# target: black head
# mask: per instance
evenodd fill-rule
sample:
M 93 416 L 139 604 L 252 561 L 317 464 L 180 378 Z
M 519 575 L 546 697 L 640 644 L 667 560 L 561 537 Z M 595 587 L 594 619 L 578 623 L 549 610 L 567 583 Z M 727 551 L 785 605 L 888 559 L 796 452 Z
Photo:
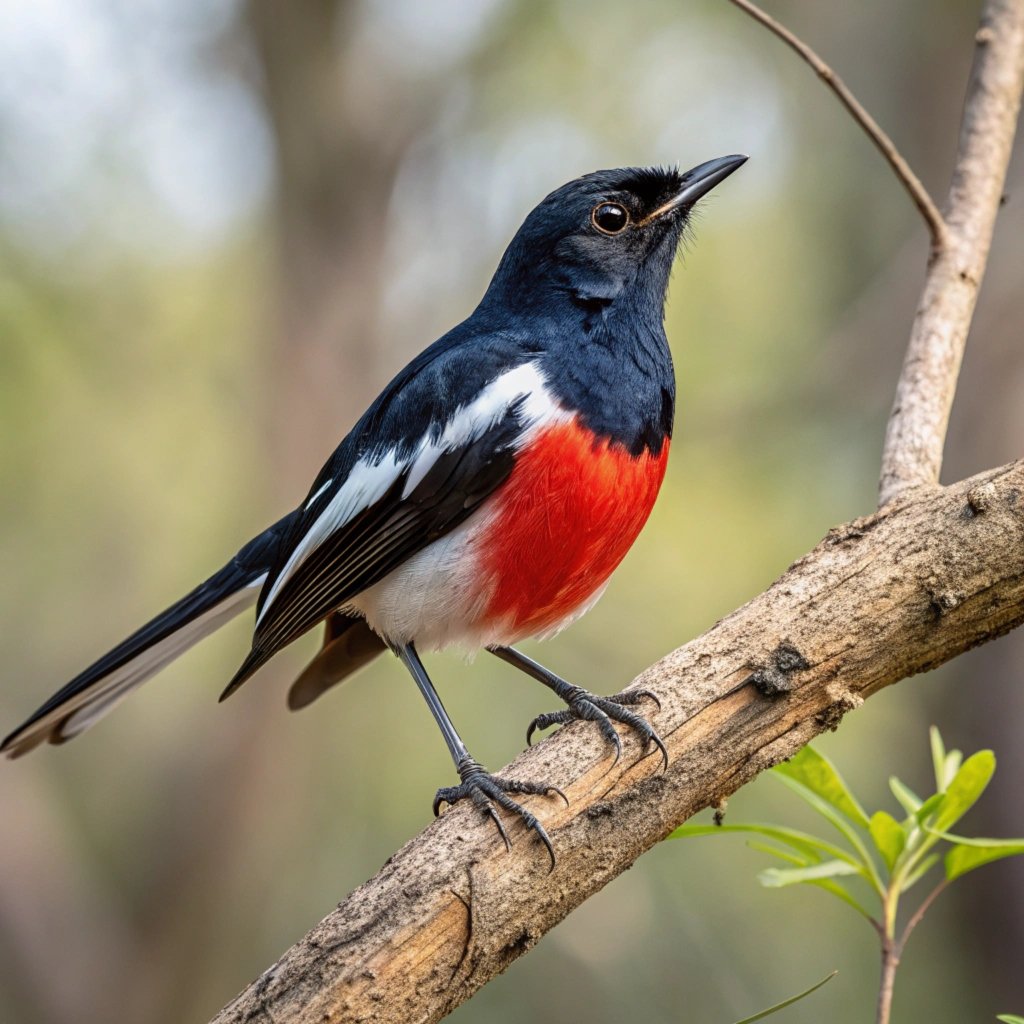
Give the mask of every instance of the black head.
M 734 155 L 712 160 L 683 173 L 674 168 L 629 168 L 598 171 L 581 177 L 552 192 L 528 216 L 502 258 L 487 296 L 517 303 L 518 308 L 539 310 L 560 299 L 588 306 L 611 303 L 636 291 L 635 298 L 663 299 L 671 266 L 685 225 L 696 202 L 745 162 L 746 156 Z

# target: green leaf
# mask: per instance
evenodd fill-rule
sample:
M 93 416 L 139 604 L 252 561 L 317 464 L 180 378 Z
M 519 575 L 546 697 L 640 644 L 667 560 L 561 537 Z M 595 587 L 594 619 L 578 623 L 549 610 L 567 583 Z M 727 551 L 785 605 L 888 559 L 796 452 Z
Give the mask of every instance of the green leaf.
M 1018 839 L 997 840 L 993 839 L 974 839 L 966 843 L 958 837 L 945 835 L 942 837 L 958 844 L 947 852 L 945 859 L 945 869 L 947 881 L 952 881 L 981 866 L 1011 856 L 1024 855 L 1024 840 Z
M 849 905 L 873 925 L 877 927 L 875 920 L 870 911 L 854 898 L 841 883 L 829 879 L 822 879 L 805 882 L 810 887 L 816 887 L 830 893 Z
M 944 801 L 935 816 L 934 829 L 940 832 L 945 832 L 962 817 L 978 799 L 989 783 L 995 770 L 995 757 L 991 750 L 982 750 L 972 755 L 964 761 L 947 788 Z
M 944 793 L 959 769 L 962 761 L 962 753 L 958 750 L 946 751 L 941 735 L 937 727 L 933 726 L 930 729 L 930 741 L 937 792 Z
M 890 815 L 884 811 L 879 811 L 872 815 L 869 824 L 869 830 L 872 838 L 887 867 L 891 871 L 906 842 L 906 834 L 902 826 Z
M 961 765 L 963 758 L 961 751 L 957 750 L 953 750 L 948 753 L 946 759 L 944 773 L 944 788 L 947 788 L 949 784 L 955 776 Z
M 945 832 L 929 829 L 928 831 L 935 837 L 957 845 L 979 847 L 1024 844 L 1024 838 L 997 839 L 982 837 L 967 837 Z
M 897 800 L 909 816 L 914 816 L 923 804 L 922 800 L 908 787 L 895 776 L 891 776 L 889 780 L 890 789 Z
M 741 824 L 716 825 L 684 824 L 672 832 L 668 838 L 673 839 L 730 833 L 758 834 L 774 839 L 802 853 L 811 861 L 818 862 L 826 857 L 831 858 L 845 859 L 851 863 L 857 863 L 847 852 L 840 847 L 812 835 L 795 830 L 778 826 L 757 823 Z
M 778 848 L 771 845 L 754 840 L 748 840 L 746 844 L 751 849 L 777 858 L 791 865 L 799 867 L 808 866 L 811 862 L 800 856 Z
M 946 792 L 939 792 L 928 798 L 918 809 L 914 815 L 918 823 L 922 823 L 931 815 L 937 812 L 939 808 L 943 805 L 947 797 Z
M 846 903 L 873 924 L 874 920 L 869 910 L 860 903 L 839 883 L 827 878 L 806 881 L 807 886 L 816 887 L 828 892 Z M 806 866 L 807 862 L 798 856 L 770 845 L 753 840 L 748 840 L 747 845 L 753 849 L 775 857 L 795 866 L 799 867 Z
M 937 727 L 933 725 L 929 729 L 930 743 L 937 791 L 942 793 L 945 789 L 945 778 L 946 752 L 941 735 Z
M 879 875 L 873 858 L 851 822 L 828 802 L 797 780 L 775 770 L 776 778 L 795 792 L 828 821 L 844 836 L 856 853 L 856 857 L 852 857 L 844 852 L 841 858 L 858 866 L 858 870 L 870 883 L 880 895 L 884 895 L 885 888 Z
M 846 876 L 860 873 L 856 866 L 842 860 L 831 860 L 809 866 L 798 868 L 766 868 L 759 873 L 758 880 L 764 887 L 780 887 L 840 876 Z
M 939 861 L 939 854 L 930 854 L 922 859 L 914 868 L 903 880 L 900 886 L 900 892 L 905 892 L 924 876 Z
M 996 1019 L 1004 1024 L 1024 1024 L 1024 1017 L 1010 1014 L 1000 1014 Z M 744 1022 L 739 1022 L 739 1024 L 744 1024 Z M 748 1018 L 752 1020 L 757 1018 Z
M 833 970 L 830 974 L 806 990 L 769 1008 L 736 1022 L 736 1024 L 752 1024 L 793 1004 L 811 994 L 832 979 L 838 972 Z M 1011 1018 L 999 1018 L 1008 1020 Z
M 775 772 L 799 782 L 826 801 L 847 818 L 866 829 L 869 825 L 868 816 L 854 796 L 831 761 L 808 745 L 788 761 L 776 766 Z

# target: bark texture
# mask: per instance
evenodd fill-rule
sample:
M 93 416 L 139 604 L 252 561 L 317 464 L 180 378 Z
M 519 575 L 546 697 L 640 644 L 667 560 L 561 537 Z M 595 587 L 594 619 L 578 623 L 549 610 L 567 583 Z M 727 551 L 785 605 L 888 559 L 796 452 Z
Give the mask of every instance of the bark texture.
M 955 168 L 945 210 L 946 229 L 940 244 L 933 249 L 924 290 L 919 302 L 887 430 L 883 453 L 879 492 L 882 506 L 907 489 L 938 484 L 948 423 L 963 354 L 988 255 L 1012 147 L 1024 83 L 1024 0 L 987 0 L 976 37 L 976 52 L 966 97 Z
M 899 500 L 872 515 L 835 528 L 765 592 L 644 672 L 633 684 L 655 690 L 663 706 L 654 719 L 672 755 L 667 771 L 630 736 L 617 766 L 593 724 L 576 723 L 520 756 L 505 772 L 516 777 L 548 781 L 565 789 L 571 803 L 526 797 L 553 837 L 560 860 L 551 873 L 544 852 L 517 822 L 510 827 L 514 848 L 507 854 L 492 828 L 471 806 L 457 806 L 410 842 L 214 1019 L 214 1024 L 323 1024 L 330 1021 L 436 1022 L 534 945 L 541 936 L 694 812 L 717 803 L 766 768 L 785 758 L 881 688 L 941 663 L 1024 622 L 1024 464 L 1023 460 L 952 486 Z

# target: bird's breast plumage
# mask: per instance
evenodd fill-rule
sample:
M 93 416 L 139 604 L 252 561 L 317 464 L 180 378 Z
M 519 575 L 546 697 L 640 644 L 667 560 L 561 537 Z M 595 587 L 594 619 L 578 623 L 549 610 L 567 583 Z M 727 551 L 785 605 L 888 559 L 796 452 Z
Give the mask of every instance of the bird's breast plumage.
M 648 448 L 636 456 L 620 443 L 596 435 L 575 418 L 539 431 L 519 455 L 513 473 L 492 498 L 486 534 L 481 539 L 479 577 L 488 594 L 485 615 L 489 621 L 503 623 L 514 639 L 556 630 L 598 595 L 637 537 L 653 507 L 665 473 L 670 442 L 665 438 L 656 453 Z
M 493 457 L 507 460 L 505 475 L 458 526 L 427 544 L 384 577 L 350 598 L 345 607 L 365 617 L 372 628 L 396 647 L 413 640 L 424 650 L 453 645 L 469 649 L 516 642 L 530 635 L 555 633 L 594 603 L 647 520 L 665 473 L 671 429 L 672 385 L 667 349 L 664 362 L 631 376 L 620 368 L 621 386 L 582 391 L 558 363 L 532 360 L 506 370 L 458 408 L 447 426 L 411 446 L 403 472 L 408 477 L 403 492 L 411 502 L 419 492 L 420 469 L 444 451 L 451 480 L 463 473 L 462 447 L 494 421 L 518 424 L 519 436 Z M 595 357 L 593 350 L 580 351 L 577 369 Z M 377 460 L 372 472 L 383 472 L 390 464 Z M 347 479 L 334 501 L 336 505 L 350 486 Z
M 670 441 L 634 456 L 623 444 L 588 430 L 577 416 L 567 416 L 534 430 L 519 451 L 511 475 L 463 525 L 433 543 L 351 603 L 351 610 L 365 616 L 374 629 L 395 644 L 415 640 L 423 650 L 453 645 L 469 649 L 517 642 L 527 637 L 555 633 L 592 606 L 648 519 L 665 473 Z

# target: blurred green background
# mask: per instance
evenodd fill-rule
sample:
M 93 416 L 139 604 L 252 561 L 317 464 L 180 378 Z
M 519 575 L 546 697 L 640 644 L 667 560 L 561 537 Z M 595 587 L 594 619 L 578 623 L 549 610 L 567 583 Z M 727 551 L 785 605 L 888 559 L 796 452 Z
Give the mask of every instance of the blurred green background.
M 881 438 L 923 271 L 926 237 L 916 211 L 863 135 L 795 56 L 723 0 L 364 0 L 13 0 L 0 7 L 0 617 L 3 657 L 0 732 L 6 732 L 71 675 L 218 566 L 243 542 L 293 505 L 362 407 L 406 359 L 471 310 L 519 220 L 550 188 L 596 167 L 752 154 L 748 165 L 702 205 L 695 239 L 674 276 L 667 313 L 681 396 L 668 482 L 650 524 L 596 610 L 542 652 L 553 669 L 606 693 L 759 591 L 836 523 L 873 509 Z M 223 707 L 214 700 L 247 648 L 248 616 L 182 659 L 81 740 L 0 768 L 0 1020 L 14 1024 L 204 1021 L 428 821 L 434 788 L 453 781 L 448 755 L 415 688 L 393 661 L 384 659 L 302 715 L 284 710 L 285 688 L 316 642 L 297 643 Z M 753 878 L 762 858 L 725 839 L 665 844 L 589 902 L 454 1016 L 455 1021 L 727 1022 L 770 1004 L 837 968 L 840 977 L 784 1019 L 849 1023 L 870 1019 L 877 979 L 875 936 L 824 893 L 760 890 Z M 928 783 L 927 724 L 936 721 L 951 746 L 995 748 L 1001 766 L 985 801 L 964 825 L 980 835 L 1024 833 L 1023 636 L 1016 635 L 876 697 L 821 743 L 869 804 L 887 807 L 886 775 Z M 955 0 L 855 3 L 789 0 L 771 8 L 832 60 L 938 196 L 948 181 L 979 4 Z M 936 907 L 909 947 L 896 990 L 896 1019 L 956 1024 L 1024 1010 L 1024 864 L 1008 860 L 969 877 Z M 945 476 L 951 481 L 1023 453 L 1024 172 L 1018 148 L 952 422 Z M 527 721 L 550 704 L 544 691 L 491 661 L 430 660 L 452 715 L 478 758 L 497 768 L 520 750 Z M 731 800 L 731 817 L 801 820 L 793 798 L 765 778 Z

